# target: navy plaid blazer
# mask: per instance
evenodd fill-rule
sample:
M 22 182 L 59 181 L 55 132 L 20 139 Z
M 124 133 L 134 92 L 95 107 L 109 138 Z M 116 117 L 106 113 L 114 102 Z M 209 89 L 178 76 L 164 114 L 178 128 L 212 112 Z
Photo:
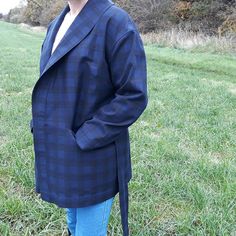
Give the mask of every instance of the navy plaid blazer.
M 132 177 L 129 134 L 128 127 L 137 120 L 147 106 L 147 82 L 146 59 L 143 44 L 138 29 L 128 13 L 109 0 L 89 0 L 77 16 L 52 55 L 51 51 L 56 34 L 64 17 L 69 10 L 68 3 L 58 16 L 49 24 L 46 35 L 41 48 L 40 65 L 40 75 L 32 91 L 32 118 L 30 125 L 33 138 L 35 161 L 35 180 L 36 192 L 40 194 L 42 199 L 64 208 L 83 207 L 101 202 L 114 196 L 119 192 L 119 197 L 123 235 L 129 236 L 128 217 L 128 183 Z

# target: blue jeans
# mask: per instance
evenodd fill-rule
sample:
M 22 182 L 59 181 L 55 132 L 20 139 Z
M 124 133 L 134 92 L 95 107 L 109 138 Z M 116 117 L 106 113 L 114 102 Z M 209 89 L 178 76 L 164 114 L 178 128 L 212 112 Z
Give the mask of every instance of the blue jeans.
M 100 203 L 92 205 L 87 207 L 77 208 L 66 208 L 66 215 L 68 228 L 70 231 L 72 236 L 107 236 L 107 228 L 110 214 L 114 198 L 114 197 L 111 198 L 106 200 Z

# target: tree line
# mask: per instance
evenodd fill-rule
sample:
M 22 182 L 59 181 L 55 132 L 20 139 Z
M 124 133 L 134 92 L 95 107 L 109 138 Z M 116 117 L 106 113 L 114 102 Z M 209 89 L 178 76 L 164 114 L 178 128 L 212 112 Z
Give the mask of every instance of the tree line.
M 196 32 L 200 31 L 209 34 L 222 34 L 230 32 L 236 33 L 236 0 L 114 0 L 115 3 L 125 9 L 133 18 L 139 29 L 142 33 L 153 32 L 163 30 L 167 30 L 175 27 Z M 63 8 L 66 4 L 66 0 L 27 0 L 27 5 L 12 9 L 6 17 L 5 15 L 5 20 L 16 23 L 24 22 L 34 26 L 47 26 Z

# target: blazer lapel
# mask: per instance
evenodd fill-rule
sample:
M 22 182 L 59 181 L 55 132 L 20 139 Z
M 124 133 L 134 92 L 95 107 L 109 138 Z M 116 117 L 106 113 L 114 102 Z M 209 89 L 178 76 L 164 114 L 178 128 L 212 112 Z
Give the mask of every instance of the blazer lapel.
M 74 47 L 80 43 L 92 29 L 100 17 L 108 8 L 115 4 L 110 0 L 88 0 L 88 1 L 77 16 L 69 28 L 56 49 L 51 56 L 52 47 L 58 30 L 65 16 L 70 9 L 68 3 L 56 20 L 52 26 L 48 35 L 47 45 L 45 48 L 45 55 L 41 55 L 45 57 L 46 64 L 40 76 L 40 77 L 59 60 Z
M 54 41 L 57 33 L 64 18 L 66 14 L 70 9 L 68 4 L 62 11 L 59 15 L 59 16 L 55 18 L 55 19 L 52 23 L 44 42 L 43 45 L 44 50 L 42 52 L 41 58 L 42 68 L 45 69 L 45 67 L 47 64 L 51 56 L 51 53 Z M 42 69 L 41 73 L 43 71 Z

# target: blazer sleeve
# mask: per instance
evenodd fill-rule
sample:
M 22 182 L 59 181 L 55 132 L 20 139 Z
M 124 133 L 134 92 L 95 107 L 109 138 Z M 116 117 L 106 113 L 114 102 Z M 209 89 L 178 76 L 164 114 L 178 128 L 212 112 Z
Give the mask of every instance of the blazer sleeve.
M 76 142 L 82 150 L 88 150 L 101 147 L 113 142 L 120 133 L 125 129 L 126 129 L 138 119 L 146 107 L 148 102 L 147 89 L 147 78 L 146 57 L 142 40 L 138 31 L 130 30 L 123 35 L 113 46 L 111 52 L 109 53 L 109 63 L 112 82 L 115 88 L 115 97 L 108 103 L 99 108 L 95 113 L 91 119 L 85 121 L 79 128 L 75 134 Z

